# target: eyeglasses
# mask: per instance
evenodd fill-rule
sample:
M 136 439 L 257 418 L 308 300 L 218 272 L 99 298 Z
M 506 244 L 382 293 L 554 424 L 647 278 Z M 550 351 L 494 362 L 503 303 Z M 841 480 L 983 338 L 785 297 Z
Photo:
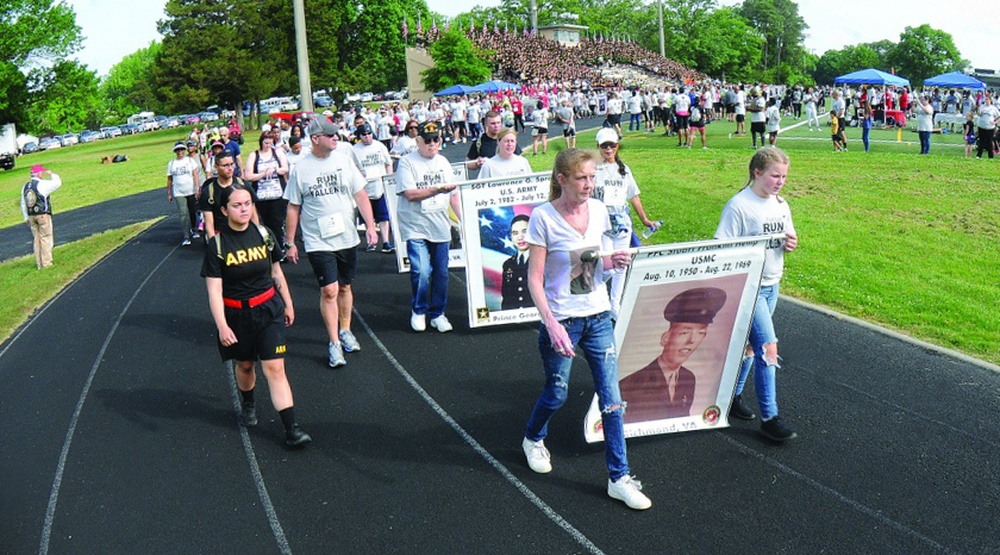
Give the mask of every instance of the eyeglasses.
M 605 142 L 600 145 L 599 146 L 600 149 L 604 150 L 617 148 L 618 147 L 618 143 L 609 142 Z

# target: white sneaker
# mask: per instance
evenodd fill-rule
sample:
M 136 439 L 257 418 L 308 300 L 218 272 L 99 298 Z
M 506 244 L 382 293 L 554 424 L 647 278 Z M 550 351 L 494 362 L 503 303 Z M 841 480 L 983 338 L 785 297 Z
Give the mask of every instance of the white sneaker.
M 623 501 L 628 507 L 638 510 L 644 510 L 650 508 L 652 504 L 650 499 L 641 492 L 642 486 L 640 482 L 629 475 L 625 475 L 615 482 L 608 480 L 608 494 L 611 498 Z
M 552 469 L 549 452 L 545 446 L 543 441 L 533 441 L 525 437 L 522 442 L 522 448 L 525 454 L 528 465 L 535 473 L 549 473 Z
M 417 314 L 415 312 L 411 312 L 411 316 L 410 323 L 412 329 L 417 332 L 422 332 L 426 330 L 426 319 L 425 315 Z
M 430 326 L 436 329 L 442 333 L 448 332 L 453 330 L 453 327 L 445 315 L 442 314 L 430 320 Z

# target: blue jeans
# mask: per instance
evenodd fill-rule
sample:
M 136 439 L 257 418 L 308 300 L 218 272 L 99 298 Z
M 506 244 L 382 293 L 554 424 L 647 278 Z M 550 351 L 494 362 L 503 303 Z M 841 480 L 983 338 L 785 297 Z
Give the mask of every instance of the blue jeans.
M 630 114 L 629 131 L 633 131 L 633 123 L 636 130 L 641 130 L 641 114 Z
M 931 132 L 927 131 L 919 131 L 918 133 L 920 141 L 920 154 L 929 154 L 930 146 L 930 138 Z
M 569 318 L 560 322 L 566 329 L 574 348 L 582 351 L 589 365 L 602 414 L 602 419 L 606 448 L 606 462 L 611 480 L 616 481 L 629 473 L 623 426 L 624 408 L 619 389 L 617 357 L 610 311 L 590 316 Z M 535 405 L 526 427 L 525 436 L 532 441 L 540 441 L 546 437 L 549 420 L 567 399 L 568 387 L 573 359 L 559 354 L 553 348 L 547 328 L 542 324 L 539 334 L 539 348 L 546 377 L 543 391 Z
M 741 365 L 735 393 L 741 395 L 751 368 L 755 368 L 755 386 L 760 408 L 762 420 L 768 420 L 778 415 L 775 377 L 777 364 L 770 364 L 764 357 L 764 344 L 777 343 L 772 317 L 778 298 L 779 286 L 776 284 L 771 286 L 761 286 L 752 319 L 749 337 L 749 343 L 754 353 L 753 357 L 744 356 Z
M 866 127 L 867 128 L 863 128 L 862 135 L 862 139 L 864 146 L 865 152 L 869 152 L 869 148 L 870 144 L 869 137 L 870 129 Z
M 417 314 L 426 314 L 432 319 L 444 313 L 447 301 L 449 242 L 436 243 L 421 239 L 407 240 L 407 253 L 409 258 L 411 287 L 413 296 L 411 306 L 413 312 Z

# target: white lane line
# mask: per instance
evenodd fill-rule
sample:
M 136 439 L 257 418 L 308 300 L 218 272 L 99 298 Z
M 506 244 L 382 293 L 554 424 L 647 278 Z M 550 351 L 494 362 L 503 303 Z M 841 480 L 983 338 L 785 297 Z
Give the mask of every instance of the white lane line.
M 502 463 L 495 458 L 437 403 L 404 368 L 379 339 L 363 317 L 358 311 L 354 309 L 354 317 L 359 321 L 375 344 L 397 371 L 433 410 L 443 420 L 492 467 L 497 471 L 548 518 L 570 535 L 573 539 L 590 553 L 597 555 L 603 555 L 603 552 L 582 533 L 573 526 L 521 481 Z
M 100 366 L 105 353 L 123 318 L 141 291 L 163 265 L 179 247 L 174 247 L 152 270 L 136 289 L 123 308 L 110 329 L 107 336 L 96 357 L 78 400 L 67 431 L 59 459 L 46 511 L 38 555 L 47 555 L 48 551 L 57 502 L 69 452 L 81 412 L 96 374 Z
M 821 492 L 833 497 L 853 509 L 935 549 L 944 553 L 957 555 L 961 553 L 938 543 L 932 539 L 884 515 L 882 511 L 871 508 L 843 494 L 838 491 L 815 480 L 806 475 L 791 468 L 771 457 L 765 455 L 749 447 L 730 437 L 725 433 L 720 431 L 715 434 L 740 451 L 761 461 Z
M 291 555 L 292 551 L 275 510 L 262 475 L 248 432 L 241 424 L 237 424 L 244 450 L 257 491 L 265 511 L 267 518 L 280 551 L 284 555 Z M 235 370 L 232 360 L 225 363 L 228 382 L 230 386 L 230 395 L 234 411 L 238 416 L 241 412 L 241 399 L 237 391 L 237 385 L 234 375 Z

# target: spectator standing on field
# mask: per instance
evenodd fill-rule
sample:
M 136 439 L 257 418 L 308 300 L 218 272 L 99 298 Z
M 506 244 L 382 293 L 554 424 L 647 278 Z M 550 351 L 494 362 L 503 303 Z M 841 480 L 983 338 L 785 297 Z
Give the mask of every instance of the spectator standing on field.
M 24 220 L 31 230 L 33 237 L 33 248 L 37 269 L 42 269 L 52 265 L 52 255 L 54 240 L 52 217 L 52 208 L 50 196 L 53 192 L 60 188 L 62 184 L 60 176 L 38 164 L 34 164 L 30 173 L 31 179 L 22 187 L 21 196 L 21 209 Z

